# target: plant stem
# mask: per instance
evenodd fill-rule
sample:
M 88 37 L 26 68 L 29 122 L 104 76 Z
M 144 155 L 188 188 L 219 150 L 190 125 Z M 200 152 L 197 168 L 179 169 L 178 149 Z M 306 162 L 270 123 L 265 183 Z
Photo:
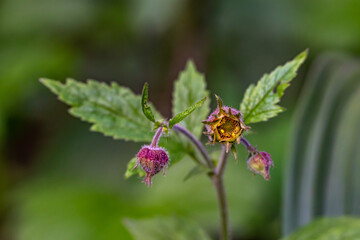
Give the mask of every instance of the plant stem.
M 242 136 L 240 142 L 244 145 L 247 150 L 247 151 L 252 153 L 257 151 L 256 147 L 253 147 L 247 139 L 243 137 Z
M 182 134 L 190 140 L 200 153 L 204 159 L 206 163 L 211 170 L 214 170 L 214 166 L 208 153 L 202 143 L 197 139 L 196 139 L 194 135 L 185 128 L 180 125 L 176 124 L 177 125 L 174 125 L 172 129 Z
M 222 146 L 222 150 L 218 165 L 217 166 L 215 171 L 215 175 L 223 176 L 222 175 L 224 174 L 225 168 L 227 161 L 228 155 L 229 157 L 229 152 L 226 152 L 226 148 L 223 144 Z
M 216 169 L 208 153 L 202 143 L 190 132 L 185 128 L 180 125 L 176 124 L 172 129 L 182 134 L 192 142 L 195 147 L 200 153 L 205 161 L 207 165 L 212 171 L 213 173 L 209 175 L 213 183 L 216 192 L 219 208 L 220 217 L 221 225 L 221 240 L 230 240 L 231 236 L 230 224 L 229 219 L 228 208 L 225 190 L 223 179 L 225 169 L 229 153 L 227 153 L 224 145 L 222 145 L 222 152 Z
M 225 189 L 223 179 L 225 168 L 229 154 L 229 153 L 226 152 L 226 148 L 222 145 L 222 151 L 220 159 L 214 175 L 212 177 L 212 181 L 216 191 L 218 201 L 219 209 L 221 224 L 221 239 L 223 240 L 227 240 L 231 239 L 231 230 L 230 226 L 228 208 Z
M 229 219 L 228 208 L 227 203 L 225 190 L 222 176 L 216 176 L 215 174 L 212 178 L 213 184 L 215 188 L 217 196 L 218 201 L 221 224 L 221 239 L 224 240 L 229 240 L 230 238 L 230 228 Z
M 150 145 L 152 147 L 158 147 L 158 143 L 162 134 L 163 130 L 163 124 L 161 124 L 159 128 L 157 130 L 154 136 Z

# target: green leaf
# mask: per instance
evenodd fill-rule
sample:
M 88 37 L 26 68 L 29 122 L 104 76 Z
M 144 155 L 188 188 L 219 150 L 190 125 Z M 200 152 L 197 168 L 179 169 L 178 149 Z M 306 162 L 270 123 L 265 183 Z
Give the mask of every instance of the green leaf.
M 289 83 L 296 75 L 298 69 L 307 57 L 308 51 L 306 50 L 297 56 L 291 61 L 282 66 L 278 66 L 274 71 L 269 74 L 265 74 L 259 81 L 256 86 L 252 83 L 246 91 L 242 102 L 240 106 L 240 109 L 244 117 L 245 124 L 254 123 L 268 120 L 270 118 L 274 117 L 285 109 L 277 105 L 284 93 L 284 90 L 290 85 Z M 276 88 L 276 94 L 274 91 Z
M 145 83 L 143 88 L 142 95 L 142 110 L 147 119 L 148 119 L 152 122 L 155 123 L 155 119 L 150 106 L 147 104 L 148 98 L 148 83 Z
M 351 240 L 360 239 L 360 218 L 344 217 L 340 217 L 338 218 L 326 218 L 314 221 L 313 222 L 298 230 L 288 237 L 283 240 L 309 240 L 307 239 L 316 240 L 325 240 L 329 239 L 334 240 Z
M 180 113 L 179 113 L 173 117 L 173 118 L 169 120 L 169 127 L 171 128 L 176 124 L 180 122 L 188 116 L 196 109 L 202 106 L 206 100 L 207 98 L 208 97 L 204 97 L 204 98 L 186 109 L 186 110 Z
M 57 81 L 48 79 L 41 79 L 41 82 L 53 92 L 59 96 L 59 99 L 71 106 L 70 113 L 75 116 L 83 120 L 93 124 L 91 130 L 103 133 L 107 136 L 111 136 L 115 139 L 122 139 L 135 141 L 150 142 L 154 134 L 152 122 L 148 121 L 141 110 L 142 101 L 141 97 L 136 95 L 127 88 L 120 86 L 113 82 L 111 86 L 91 80 L 86 84 L 69 79 L 63 84 Z M 159 145 L 167 150 L 169 154 L 172 165 L 181 160 L 188 151 L 176 134 L 171 133 L 167 136 L 161 138 Z M 142 174 L 140 168 L 137 170 L 132 171 L 129 168 L 125 174 L 128 178 L 134 174 Z M 162 119 L 161 115 L 152 108 L 155 118 Z M 133 159 L 128 165 L 134 164 Z
M 136 95 L 129 89 L 118 85 L 114 82 L 110 86 L 104 83 L 100 83 L 90 79 L 86 84 L 68 78 L 65 85 L 55 80 L 45 79 L 41 79 L 41 82 L 57 95 L 58 95 L 60 100 L 71 106 L 69 112 L 74 116 L 93 124 L 90 130 L 100 132 L 107 136 L 111 136 L 115 139 L 121 139 L 137 141 L 151 141 L 153 133 L 152 128 L 152 123 L 148 121 L 141 111 L 141 97 Z M 160 113 L 154 112 L 156 117 L 161 118 Z
M 235 145 L 236 144 L 232 144 L 231 149 L 231 151 L 234 157 L 235 162 L 237 163 L 238 161 L 237 155 L 237 151 Z
M 169 154 L 170 160 L 169 158 L 170 164 L 169 166 L 173 166 L 173 165 L 178 162 L 190 151 L 181 141 L 178 135 L 172 131 L 170 131 L 167 135 L 163 135 L 160 140 L 159 145 L 160 146 L 166 149 Z
M 137 168 L 134 169 L 137 163 L 137 158 L 135 157 L 129 161 L 127 165 L 127 169 L 125 173 L 125 177 L 126 179 L 129 178 L 134 175 L 138 175 L 140 177 L 144 177 L 145 175 L 145 171 L 141 168 L 140 164 Z
M 199 73 L 196 69 L 194 64 L 192 61 L 188 61 L 185 70 L 181 72 L 178 79 L 175 83 L 173 97 L 173 115 L 175 116 L 179 113 L 183 112 L 190 106 L 196 103 L 200 99 L 208 97 L 209 93 L 206 89 L 206 83 L 203 75 Z M 186 128 L 193 133 L 195 137 L 200 138 L 202 132 L 203 126 L 201 123 L 202 120 L 206 119 L 210 109 L 209 107 L 210 101 L 205 101 L 203 107 L 197 110 L 196 114 L 192 114 L 181 122 L 180 124 Z
M 124 219 L 124 224 L 133 236 L 135 240 L 141 240 L 145 239 L 150 240 L 190 240 L 210 240 L 210 237 L 206 234 L 204 230 L 199 227 L 196 223 L 189 219 L 185 219 L 172 217 L 155 217 L 157 218 L 136 220 L 132 219 Z

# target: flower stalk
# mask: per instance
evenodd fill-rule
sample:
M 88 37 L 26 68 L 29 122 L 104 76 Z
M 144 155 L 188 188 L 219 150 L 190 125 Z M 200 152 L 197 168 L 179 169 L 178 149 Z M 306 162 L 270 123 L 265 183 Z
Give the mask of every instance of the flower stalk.
M 193 143 L 194 146 L 201 155 L 209 168 L 213 174 L 209 174 L 216 192 L 219 208 L 220 219 L 221 229 L 221 240 L 227 240 L 231 239 L 231 231 L 229 219 L 229 214 L 227 201 L 223 178 L 227 161 L 229 154 L 224 145 L 222 145 L 222 152 L 218 163 L 216 167 L 214 165 L 210 157 L 203 144 L 197 139 L 196 139 L 194 135 L 185 128 L 180 125 L 176 124 L 172 129 L 178 132 L 184 136 Z
M 221 232 L 222 236 L 221 239 L 226 240 L 231 239 L 231 230 L 229 218 L 228 207 L 225 189 L 223 178 L 227 161 L 229 154 L 226 150 L 225 146 L 222 147 L 222 152 L 220 157 L 219 162 L 216 168 L 215 173 L 212 177 L 212 181 L 215 189 L 218 201 L 220 218 Z
M 163 130 L 163 125 L 165 124 L 161 124 L 159 128 L 157 130 L 154 136 L 150 145 L 150 147 L 158 147 L 158 143 L 162 134 Z
M 256 147 L 253 147 L 247 139 L 243 137 L 241 137 L 240 142 L 242 143 L 249 153 L 253 153 L 257 151 Z
M 178 124 L 176 124 L 172 129 L 177 132 L 185 136 L 195 147 L 201 155 L 203 158 L 207 166 L 212 170 L 214 170 L 214 165 L 208 153 L 203 145 L 190 131 Z

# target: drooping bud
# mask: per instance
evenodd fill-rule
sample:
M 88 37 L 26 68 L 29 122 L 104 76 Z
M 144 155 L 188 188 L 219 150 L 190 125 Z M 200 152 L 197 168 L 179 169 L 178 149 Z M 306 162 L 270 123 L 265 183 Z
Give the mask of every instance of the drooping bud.
M 225 144 L 227 153 L 229 151 L 233 143 L 235 142 L 239 144 L 242 133 L 250 128 L 245 125 L 242 119 L 242 115 L 240 111 L 233 108 L 223 106 L 222 100 L 217 96 L 218 106 L 216 110 L 210 114 L 208 118 L 203 121 L 207 131 L 203 133 L 209 137 L 209 143 L 215 144 L 217 142 Z
M 269 171 L 271 166 L 273 166 L 273 163 L 270 154 L 266 152 L 262 151 L 258 152 L 256 152 L 251 156 L 247 162 L 248 167 L 253 173 L 262 175 L 266 181 L 270 179 Z
M 165 174 L 165 170 L 167 166 L 169 160 L 167 152 L 162 148 L 160 147 L 153 147 L 146 145 L 141 148 L 137 155 L 137 166 L 136 164 L 135 169 L 139 164 L 146 173 L 146 175 L 143 181 L 147 186 L 151 186 L 152 180 L 152 176 L 153 176 L 158 173 L 163 169 L 163 173 Z
M 165 170 L 168 164 L 169 160 L 168 153 L 162 148 L 157 145 L 161 137 L 164 128 L 163 127 L 164 124 L 162 123 L 156 132 L 150 145 L 144 145 L 140 150 L 137 155 L 137 163 L 134 169 L 138 167 L 139 163 L 146 174 L 143 181 L 147 186 L 151 186 L 152 182 L 152 176 L 158 173 L 163 169 L 163 173 L 165 176 Z

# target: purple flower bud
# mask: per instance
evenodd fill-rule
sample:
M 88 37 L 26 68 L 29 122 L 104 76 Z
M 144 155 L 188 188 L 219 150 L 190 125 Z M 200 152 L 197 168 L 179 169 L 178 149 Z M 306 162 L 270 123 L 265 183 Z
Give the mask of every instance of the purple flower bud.
M 273 162 L 272 162 L 270 154 L 266 152 L 262 151 L 260 152 L 255 152 L 249 159 L 247 163 L 248 164 L 248 168 L 253 172 L 257 174 L 259 174 L 263 176 L 265 180 L 269 180 L 270 179 L 269 172 L 271 166 L 273 166 Z
M 163 173 L 165 174 L 165 170 L 167 166 L 169 160 L 167 152 L 162 148 L 158 147 L 153 147 L 146 145 L 141 148 L 137 155 L 137 166 L 136 164 L 135 169 L 139 164 L 146 173 L 146 175 L 143 181 L 147 186 L 151 186 L 152 181 L 151 179 L 152 177 L 163 169 Z

